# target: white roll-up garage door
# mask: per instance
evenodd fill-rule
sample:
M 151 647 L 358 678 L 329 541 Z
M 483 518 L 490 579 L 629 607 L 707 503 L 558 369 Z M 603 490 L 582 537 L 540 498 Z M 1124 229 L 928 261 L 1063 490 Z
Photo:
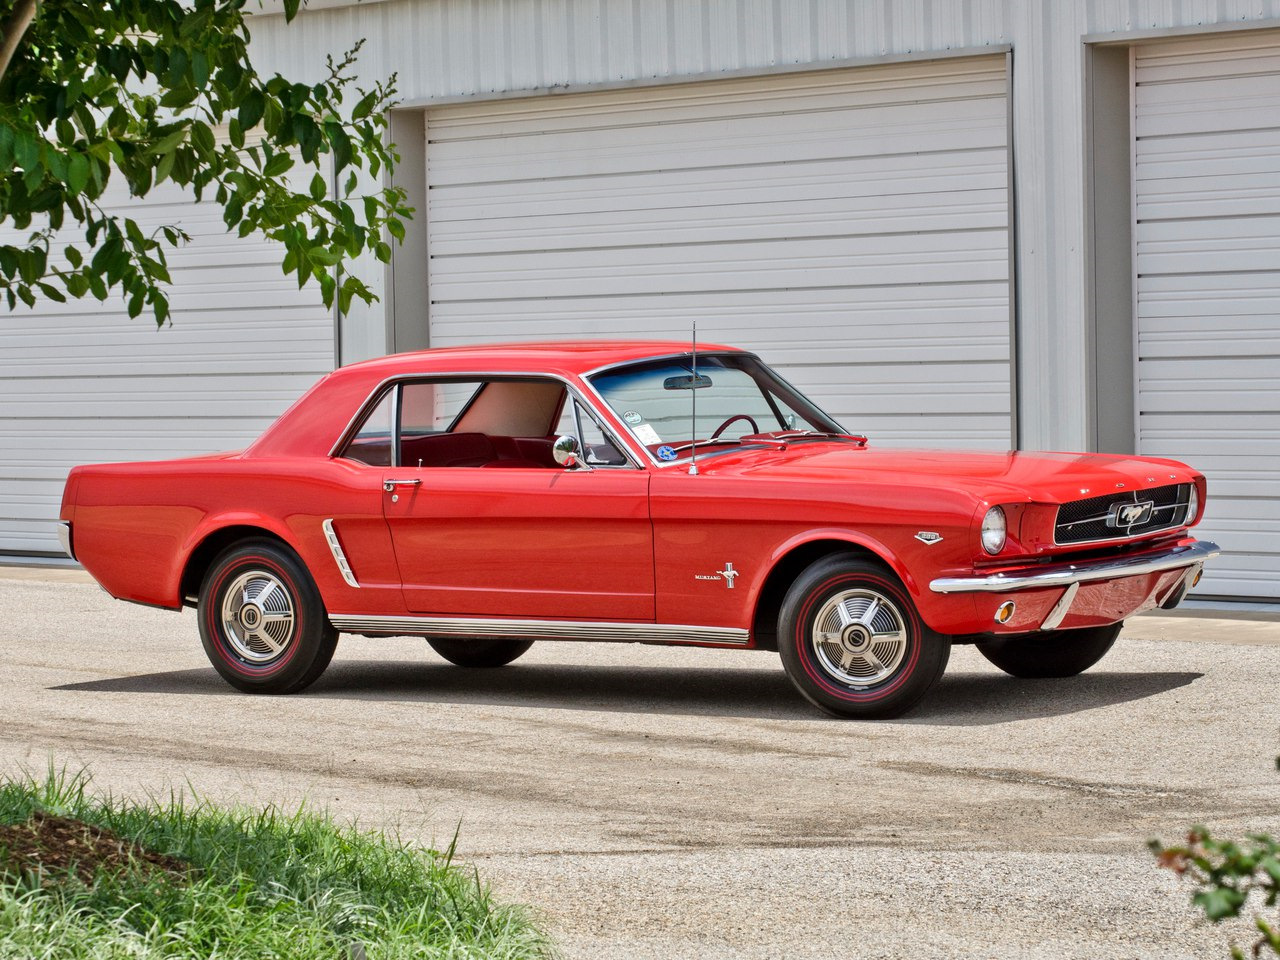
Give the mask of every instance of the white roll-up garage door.
M 1280 600 L 1280 34 L 1267 34 L 1160 43 L 1135 49 L 1135 223 L 1138 325 L 1138 428 L 1139 452 L 1187 460 L 1205 471 L 1211 498 L 1201 532 L 1224 547 L 1226 554 L 1208 567 L 1199 594 Z
M 427 137 L 430 333 L 433 346 L 495 340 L 617 336 L 687 338 L 696 319 L 700 338 L 756 349 L 851 429 L 867 433 L 878 443 L 1006 448 L 1011 438 L 1009 211 L 1006 60 L 997 56 L 450 106 L 428 112 Z
M 20 307 L 0 323 L 0 553 L 60 553 L 55 528 L 65 476 L 78 463 L 174 457 L 244 446 L 334 363 L 334 321 L 313 284 L 299 292 L 295 278 L 281 273 L 279 251 L 260 237 L 241 239 L 226 232 L 217 206 L 193 204 L 172 188 L 161 188 L 147 198 L 126 200 L 117 193 L 113 208 L 125 210 L 147 231 L 162 224 L 179 224 L 193 241 L 170 254 L 173 324 L 157 330 L 149 316 L 128 320 L 117 296 L 102 305 L 91 298 L 66 304 L 40 303 L 31 312 Z

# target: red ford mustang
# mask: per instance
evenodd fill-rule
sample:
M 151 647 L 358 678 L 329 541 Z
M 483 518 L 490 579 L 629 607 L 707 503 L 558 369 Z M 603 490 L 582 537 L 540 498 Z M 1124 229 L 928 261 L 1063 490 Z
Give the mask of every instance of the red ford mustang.
M 997 666 L 1018 677 L 1069 677 L 1091 666 L 1110 649 L 1126 616 L 1179 602 L 1218 548 L 1187 535 L 1204 508 L 1205 478 L 1180 462 L 1086 454 L 879 450 L 847 431 L 749 352 L 677 343 L 595 341 L 444 349 L 388 357 L 341 368 L 320 381 L 246 450 L 180 460 L 76 467 L 67 481 L 61 514 L 64 545 L 113 597 L 168 608 L 196 605 L 203 645 L 215 669 L 241 691 L 298 692 L 318 678 L 332 658 L 339 632 L 422 636 L 446 659 L 466 667 L 497 667 L 518 658 L 536 640 L 602 640 L 776 650 L 798 691 L 824 711 L 855 717 L 892 717 L 915 705 L 943 673 L 952 643 L 973 643 Z

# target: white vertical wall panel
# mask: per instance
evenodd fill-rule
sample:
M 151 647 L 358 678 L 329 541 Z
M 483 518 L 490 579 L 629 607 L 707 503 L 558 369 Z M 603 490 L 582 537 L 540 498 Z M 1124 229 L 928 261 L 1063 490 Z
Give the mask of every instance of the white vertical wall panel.
M 1211 492 L 1202 535 L 1219 542 L 1227 553 L 1208 567 L 1200 593 L 1280 600 L 1280 35 L 1272 32 L 1161 43 L 1137 48 L 1135 62 L 1135 224 L 1138 328 L 1138 435 L 1140 452 L 1188 459 L 1205 471 Z
M 170 254 L 172 323 L 158 330 L 147 315 L 130 321 L 116 296 L 104 304 L 91 298 L 62 305 L 41 301 L 32 311 L 20 306 L 0 323 L 0 553 L 60 553 L 55 528 L 64 480 L 70 467 L 79 463 L 164 458 L 237 448 L 255 437 L 319 376 L 333 368 L 334 322 L 313 285 L 299 292 L 295 278 L 282 275 L 279 252 L 261 237 L 240 238 L 226 232 L 217 206 L 193 204 L 174 188 L 164 187 L 144 199 L 129 199 L 118 189 L 104 205 L 129 214 L 147 231 L 163 224 L 179 225 L 193 241 Z M 9 229 L 5 239 L 24 236 Z
M 694 319 L 702 339 L 756 348 L 850 428 L 868 433 L 879 443 L 1008 447 L 1011 441 L 1007 101 L 1005 59 L 995 56 L 519 101 L 511 100 L 440 108 L 428 113 L 427 136 L 432 344 L 574 336 L 688 337 Z

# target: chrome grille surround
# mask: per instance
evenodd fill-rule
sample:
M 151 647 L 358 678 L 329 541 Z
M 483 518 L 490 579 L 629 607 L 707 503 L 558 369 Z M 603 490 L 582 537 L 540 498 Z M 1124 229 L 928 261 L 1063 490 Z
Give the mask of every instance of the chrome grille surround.
M 1062 504 L 1058 509 L 1055 522 L 1054 541 L 1056 545 L 1072 545 L 1121 540 L 1177 527 L 1185 523 L 1193 484 L 1183 483 L 1145 489 L 1113 493 Z M 1140 511 L 1142 519 L 1128 526 L 1118 522 L 1125 506 L 1151 503 L 1150 511 Z

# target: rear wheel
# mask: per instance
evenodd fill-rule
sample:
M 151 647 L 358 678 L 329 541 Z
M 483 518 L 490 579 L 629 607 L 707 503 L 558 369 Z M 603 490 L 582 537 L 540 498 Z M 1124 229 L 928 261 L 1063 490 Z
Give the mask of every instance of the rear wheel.
M 503 666 L 515 660 L 531 648 L 533 641 L 510 638 L 481 638 L 477 639 L 427 638 L 430 646 L 447 661 L 459 666 L 477 668 L 490 668 Z
M 782 604 L 779 620 L 779 650 L 786 673 L 803 696 L 822 709 L 834 715 L 863 718 L 887 718 L 900 715 L 916 704 L 944 672 L 950 649 L 950 639 L 929 629 L 921 620 L 904 586 L 882 565 L 848 554 L 827 557 L 814 563 L 794 582 Z
M 328 666 L 337 643 L 337 632 L 329 622 L 318 590 L 298 556 L 280 544 L 267 540 L 250 540 L 232 546 L 217 557 L 202 583 L 198 607 L 199 628 L 203 645 L 212 665 L 231 685 L 245 692 L 282 694 L 297 692 L 314 682 Z
M 1095 664 L 1110 650 L 1122 629 L 1123 622 L 1101 627 L 1032 633 L 977 641 L 975 645 L 981 654 L 993 664 L 1010 675 L 1021 678 L 1063 678 L 1077 675 Z

